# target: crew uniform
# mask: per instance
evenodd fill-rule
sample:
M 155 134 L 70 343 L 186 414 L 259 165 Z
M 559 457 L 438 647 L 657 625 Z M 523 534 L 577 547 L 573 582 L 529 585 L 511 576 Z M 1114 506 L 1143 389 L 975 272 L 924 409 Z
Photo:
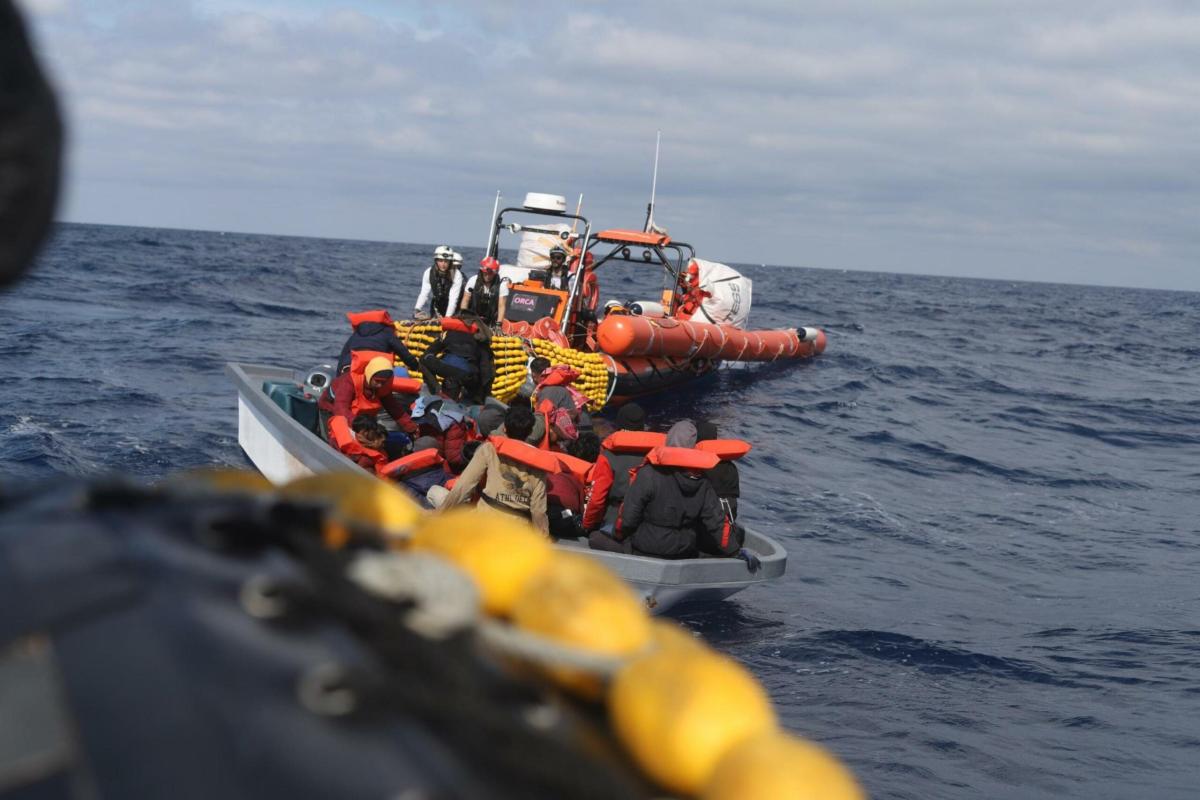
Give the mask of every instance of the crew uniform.
M 463 286 L 463 279 L 460 271 L 454 268 L 453 263 L 454 250 L 445 246 L 439 246 L 434 253 L 435 265 L 429 267 L 424 272 L 420 291 L 414 309 L 414 316 L 422 314 L 427 304 L 431 302 L 431 313 L 437 316 L 452 316 L 458 308 Z M 443 261 L 449 265 L 445 270 L 439 269 L 435 263 L 439 261 Z
M 497 277 L 489 283 L 480 279 L 482 272 L 470 278 L 466 285 L 463 305 L 464 309 L 470 311 L 489 325 L 494 325 L 498 323 L 501 299 L 508 296 L 509 291 L 508 280 Z

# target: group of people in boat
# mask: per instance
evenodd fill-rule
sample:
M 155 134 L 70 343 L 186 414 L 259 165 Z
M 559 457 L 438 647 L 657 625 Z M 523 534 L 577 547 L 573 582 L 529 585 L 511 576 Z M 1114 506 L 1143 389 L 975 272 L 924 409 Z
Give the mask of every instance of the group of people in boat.
M 741 557 L 756 568 L 756 558 L 742 547 L 744 534 L 736 521 L 740 489 L 735 458 L 750 448 L 740 442 L 719 439 L 714 424 L 677 421 L 665 434 L 648 431 L 644 412 L 635 402 L 621 406 L 612 422 L 587 413 L 587 398 L 572 385 L 580 374 L 570 366 L 534 357 L 529 364 L 530 379 L 508 406 L 488 396 L 493 372 L 489 324 L 471 309 L 461 308 L 457 317 L 441 314 L 442 333 L 418 360 L 396 334 L 390 314 L 381 310 L 348 315 L 353 328 L 338 359 L 338 373 L 320 397 L 321 431 L 332 445 L 364 468 L 397 483 L 433 507 L 479 502 L 528 519 L 533 525 L 553 537 L 586 537 L 592 548 L 668 558 L 711 556 Z M 453 253 L 438 248 L 439 261 L 453 263 Z M 436 278 L 430 291 L 438 312 Z M 445 273 L 435 262 L 430 272 Z M 390 418 L 394 431 L 380 423 Z

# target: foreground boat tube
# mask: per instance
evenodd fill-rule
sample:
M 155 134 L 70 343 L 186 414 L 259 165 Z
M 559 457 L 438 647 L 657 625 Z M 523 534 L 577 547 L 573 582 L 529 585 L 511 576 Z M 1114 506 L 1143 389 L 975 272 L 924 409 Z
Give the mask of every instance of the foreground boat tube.
M 657 319 L 640 316 L 614 315 L 606 318 L 597 329 L 597 340 L 602 350 L 612 356 L 668 356 L 747 361 L 770 361 L 782 358 L 798 358 L 816 355 L 825 349 L 826 339 L 822 331 L 806 328 L 803 336 L 793 329 L 757 331 L 747 331 L 730 326 L 668 318 Z

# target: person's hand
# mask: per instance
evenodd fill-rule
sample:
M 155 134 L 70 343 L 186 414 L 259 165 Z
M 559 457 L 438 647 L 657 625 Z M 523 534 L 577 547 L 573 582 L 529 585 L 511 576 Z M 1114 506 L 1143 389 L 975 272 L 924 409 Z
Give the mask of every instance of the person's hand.
M 737 558 L 744 560 L 747 564 L 750 572 L 755 573 L 760 569 L 761 563 L 758 557 L 751 551 L 741 547 L 736 555 Z
M 429 313 L 422 310 L 414 310 L 413 317 L 414 320 L 425 320 L 429 319 Z

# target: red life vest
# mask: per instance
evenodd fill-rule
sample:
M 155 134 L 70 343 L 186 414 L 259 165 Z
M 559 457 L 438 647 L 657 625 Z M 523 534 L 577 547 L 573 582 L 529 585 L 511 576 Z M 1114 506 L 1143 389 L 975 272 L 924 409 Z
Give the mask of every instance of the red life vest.
M 657 447 L 664 446 L 666 441 L 666 434 L 646 431 L 617 430 L 602 441 L 602 447 L 614 453 L 646 453 Z
M 418 378 L 394 376 L 392 383 L 392 391 L 404 394 L 411 394 L 415 395 L 419 393 L 423 383 L 422 379 Z
M 501 457 L 509 459 L 546 473 L 555 473 L 560 471 L 559 461 L 553 453 L 537 448 L 522 441 L 498 435 L 488 436 L 488 441 L 496 450 Z
M 351 400 L 352 419 L 360 414 L 376 415 L 382 410 L 382 406 L 377 397 L 375 399 L 367 398 L 364 393 L 365 382 L 365 370 L 368 363 L 376 357 L 386 357 L 390 362 L 394 359 L 391 353 L 367 350 L 353 350 L 351 354 L 350 374 L 355 388 L 355 397 Z
M 436 448 L 426 448 L 377 467 L 377 474 L 398 479 L 409 473 L 418 472 L 437 465 L 446 463 L 444 459 Z
M 694 448 L 682 447 L 669 447 L 664 445 L 651 450 L 647 456 L 648 463 L 658 466 L 688 469 L 693 470 L 705 470 L 713 468 L 720 463 L 720 458 L 714 453 L 705 452 Z
M 444 331 L 453 331 L 470 334 L 475 334 L 478 330 L 478 326 L 473 323 L 469 324 L 460 318 L 445 316 L 441 318 L 441 326 Z
M 361 323 L 374 322 L 387 325 L 395 324 L 386 310 L 372 310 L 360 312 L 348 312 L 346 316 L 352 328 L 357 328 Z
M 739 459 L 751 451 L 752 445 L 747 441 L 732 439 L 714 439 L 697 442 L 696 449 L 701 451 L 716 454 L 723 461 L 731 461 Z

